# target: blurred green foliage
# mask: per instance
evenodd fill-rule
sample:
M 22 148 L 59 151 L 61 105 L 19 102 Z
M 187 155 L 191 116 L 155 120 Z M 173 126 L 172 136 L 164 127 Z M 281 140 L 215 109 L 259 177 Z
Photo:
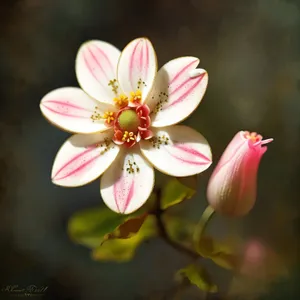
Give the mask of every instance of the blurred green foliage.
M 191 264 L 186 267 L 178 271 L 177 274 L 178 275 L 188 279 L 191 283 L 195 285 L 200 289 L 204 291 L 214 293 L 218 291 L 217 287 L 212 281 L 209 274 L 208 273 L 202 266 L 194 264 Z
M 138 248 L 143 242 L 160 234 L 161 230 L 160 226 L 164 226 L 161 236 L 168 243 L 176 249 L 188 255 L 192 253 L 191 258 L 195 259 L 195 254 L 211 260 L 217 265 L 225 269 L 233 271 L 236 277 L 229 292 L 234 294 L 237 290 L 243 289 L 243 280 L 260 280 L 265 284 L 267 280 L 276 278 L 285 270 L 282 263 L 276 254 L 269 249 L 262 248 L 267 254 L 263 261 L 259 262 L 255 265 L 243 256 L 243 246 L 245 242 L 236 236 L 219 241 L 212 237 L 205 234 L 205 229 L 214 212 L 211 208 L 207 207 L 198 223 L 193 222 L 182 216 L 173 215 L 167 208 L 179 204 L 183 201 L 192 197 L 197 192 L 193 188 L 196 178 L 190 177 L 179 181 L 175 178 L 170 179 L 159 193 L 153 192 L 146 204 L 137 211 L 130 215 L 117 214 L 106 207 L 99 207 L 87 209 L 76 213 L 69 219 L 68 230 L 71 239 L 76 242 L 92 249 L 91 256 L 93 260 L 100 261 L 127 262 L 133 258 Z M 214 293 L 219 290 L 205 268 L 195 263 L 181 269 L 176 273 L 176 277 L 181 279 L 181 283 L 189 282 L 205 292 Z M 259 274 L 259 278 L 256 278 L 255 274 Z
M 109 261 L 120 262 L 124 262 L 128 261 L 132 259 L 139 245 L 143 242 L 151 237 L 153 237 L 157 234 L 155 223 L 155 219 L 152 215 L 146 219 L 146 220 L 137 233 L 127 239 L 113 239 L 107 240 L 100 246 L 93 249 L 92 253 L 92 257 L 94 260 Z
M 196 174 L 196 175 L 185 177 L 176 177 L 176 178 L 180 183 L 189 188 L 196 191 L 197 189 L 198 184 L 198 180 L 199 174 Z
M 143 215 L 127 219 L 124 223 L 120 224 L 113 232 L 106 235 L 105 236 L 103 241 L 102 244 L 108 240 L 115 239 L 127 239 L 134 236 L 140 229 L 144 223 L 147 217 L 147 214 L 143 214 Z
M 106 207 L 99 207 L 93 208 L 86 209 L 82 211 L 76 212 L 70 219 L 68 225 L 68 232 L 71 239 L 75 242 L 86 246 L 90 248 L 94 248 L 100 246 L 106 234 L 113 232 L 117 227 L 125 221 L 128 217 L 127 215 L 117 214 Z
M 200 255 L 206 258 L 210 258 L 213 262 L 223 268 L 228 269 L 236 269 L 239 265 L 239 261 L 240 259 L 239 254 L 239 250 L 237 246 L 229 243 L 230 242 L 220 242 L 215 240 L 209 236 L 202 236 L 199 243 L 198 251 Z
M 188 186 L 184 185 L 181 183 L 175 178 L 169 181 L 163 189 L 162 194 L 161 203 L 160 201 L 161 207 L 161 209 L 165 209 L 181 202 L 184 200 L 190 199 L 195 193 L 195 190 L 188 187 Z

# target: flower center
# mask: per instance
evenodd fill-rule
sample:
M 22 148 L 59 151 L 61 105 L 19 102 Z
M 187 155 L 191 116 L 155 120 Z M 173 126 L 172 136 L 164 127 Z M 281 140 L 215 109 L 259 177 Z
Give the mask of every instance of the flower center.
M 124 110 L 120 115 L 118 119 L 119 125 L 121 129 L 130 132 L 135 132 L 137 131 L 139 126 L 140 126 L 140 121 L 138 116 L 135 110 L 127 109 L 128 110 Z

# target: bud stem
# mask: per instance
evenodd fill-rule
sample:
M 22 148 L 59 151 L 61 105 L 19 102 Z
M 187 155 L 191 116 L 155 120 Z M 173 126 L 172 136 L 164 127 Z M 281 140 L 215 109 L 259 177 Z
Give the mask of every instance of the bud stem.
M 198 223 L 195 228 L 195 230 L 193 236 L 194 246 L 197 252 L 199 253 L 199 247 L 201 239 L 209 222 L 213 215 L 215 211 L 212 207 L 208 205 L 202 214 L 202 215 Z

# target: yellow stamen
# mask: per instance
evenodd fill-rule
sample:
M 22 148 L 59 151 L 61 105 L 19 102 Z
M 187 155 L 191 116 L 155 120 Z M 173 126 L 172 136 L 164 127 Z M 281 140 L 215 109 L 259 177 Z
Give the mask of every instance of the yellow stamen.
M 115 117 L 114 119 L 114 113 L 112 112 L 105 112 L 103 116 L 101 117 L 106 120 L 106 121 L 109 125 L 113 120 L 114 122 Z
M 133 132 L 131 132 L 125 131 L 122 138 L 122 141 L 128 142 L 136 140 L 136 134 L 135 136 Z
M 114 101 L 117 106 L 122 107 L 127 106 L 128 104 L 128 97 L 126 95 L 122 94 L 120 94 L 119 97 L 114 98 Z
M 259 134 L 255 132 L 253 132 L 245 131 L 244 134 L 245 138 L 249 139 L 254 142 L 258 142 L 258 141 L 262 140 L 262 136 Z
M 139 90 L 138 90 L 135 92 L 132 91 L 130 94 L 131 98 L 130 96 L 130 102 L 141 102 L 142 96 L 142 92 Z

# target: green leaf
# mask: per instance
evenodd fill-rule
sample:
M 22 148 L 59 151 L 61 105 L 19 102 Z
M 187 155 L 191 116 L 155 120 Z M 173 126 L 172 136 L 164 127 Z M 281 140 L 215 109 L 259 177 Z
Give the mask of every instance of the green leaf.
M 209 257 L 214 263 L 225 269 L 230 270 L 236 269 L 238 264 L 238 258 L 236 255 L 232 254 L 222 253 L 222 252 L 217 255 Z
M 207 236 L 203 236 L 200 241 L 199 244 L 198 251 L 200 255 L 204 257 L 209 258 L 215 263 L 220 266 L 224 268 L 229 270 L 238 268 L 239 262 L 239 257 L 237 253 L 237 249 L 228 243 L 228 244 L 215 241 L 212 237 Z
M 184 200 L 189 199 L 195 194 L 195 190 L 189 188 L 180 183 L 176 178 L 170 180 L 164 188 L 162 192 L 161 205 L 161 209 L 165 209 L 178 203 L 182 202 Z
M 94 260 L 107 261 L 124 262 L 128 261 L 132 259 L 139 245 L 143 242 L 151 237 L 155 236 L 157 232 L 156 231 L 155 220 L 154 216 L 148 216 L 144 223 L 141 227 L 139 231 L 133 236 L 126 239 L 112 239 L 108 240 L 100 246 L 96 248 L 92 251 L 92 257 Z
M 96 208 L 92 208 L 86 209 L 82 211 L 77 212 L 69 219 L 68 226 L 68 231 L 69 235 L 74 242 L 84 245 L 90 248 L 96 247 L 100 245 L 105 235 L 114 231 L 116 227 L 123 223 L 129 215 L 118 214 L 112 211 L 106 207 L 98 207 Z
M 192 264 L 182 269 L 177 272 L 177 274 L 182 276 L 183 277 L 188 279 L 191 283 L 195 285 L 200 289 L 207 292 L 214 293 L 218 291 L 217 287 L 212 281 L 208 272 L 201 266 L 193 264 Z
M 140 229 L 146 219 L 148 215 L 147 214 L 143 214 L 143 215 L 127 219 L 124 223 L 118 226 L 113 232 L 106 235 L 105 236 L 103 242 L 102 240 L 102 244 L 108 240 L 117 238 L 120 239 L 127 239 L 135 235 Z
M 177 180 L 182 184 L 190 189 L 197 191 L 195 190 L 197 190 L 198 180 L 198 175 L 192 175 L 194 176 L 182 177 L 176 177 Z
M 166 213 L 163 216 L 163 220 L 168 234 L 172 240 L 182 243 L 186 244 L 186 246 L 193 246 L 192 243 L 192 238 L 194 230 L 196 224 L 185 218 L 180 216 L 173 215 Z
M 68 226 L 68 232 L 71 239 L 75 242 L 86 246 L 90 248 L 94 248 L 100 245 L 105 240 L 113 238 L 127 238 L 138 232 L 148 214 L 142 213 L 142 209 L 130 215 L 118 214 L 105 207 L 98 207 L 96 208 L 90 208 L 77 212 L 69 219 Z

